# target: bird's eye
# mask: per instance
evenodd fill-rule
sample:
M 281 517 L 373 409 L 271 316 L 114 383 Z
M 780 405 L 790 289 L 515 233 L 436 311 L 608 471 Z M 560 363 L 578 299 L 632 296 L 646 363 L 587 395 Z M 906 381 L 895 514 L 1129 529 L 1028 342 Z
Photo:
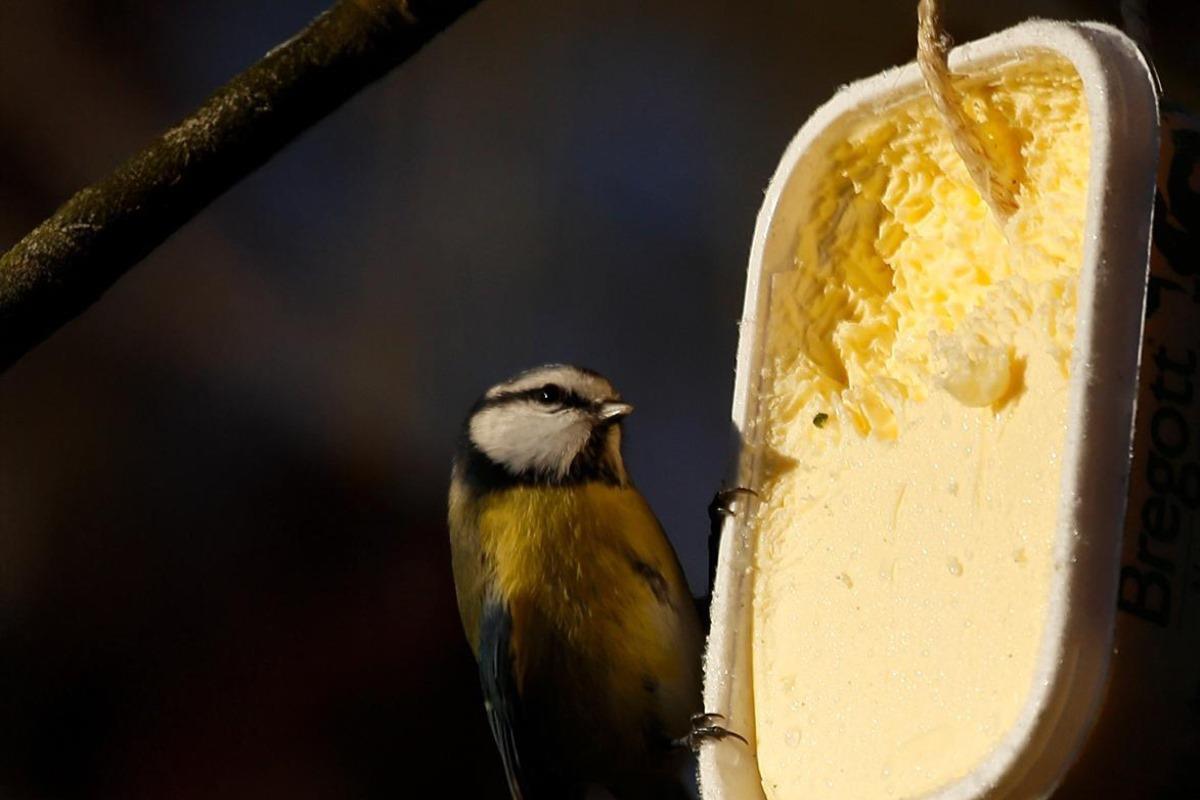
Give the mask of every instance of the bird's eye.
M 553 384 L 546 384 L 538 390 L 536 396 L 538 401 L 543 404 L 552 405 L 561 403 L 564 398 L 564 391 L 560 386 Z

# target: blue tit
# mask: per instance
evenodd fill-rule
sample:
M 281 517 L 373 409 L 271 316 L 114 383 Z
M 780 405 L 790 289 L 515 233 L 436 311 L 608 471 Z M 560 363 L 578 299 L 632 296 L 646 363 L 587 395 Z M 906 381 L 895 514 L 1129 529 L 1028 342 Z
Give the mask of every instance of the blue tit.
M 448 514 L 458 605 L 466 635 L 478 661 L 486 710 L 514 800 L 533 800 L 611 796 L 623 800 L 690 798 L 685 775 L 690 753 L 678 743 L 689 735 L 691 715 L 700 708 L 702 634 L 697 611 L 676 555 L 648 503 L 631 482 L 621 454 L 622 421 L 632 410 L 607 379 L 592 371 L 565 365 L 549 365 L 527 371 L 489 389 L 469 412 L 453 467 Z

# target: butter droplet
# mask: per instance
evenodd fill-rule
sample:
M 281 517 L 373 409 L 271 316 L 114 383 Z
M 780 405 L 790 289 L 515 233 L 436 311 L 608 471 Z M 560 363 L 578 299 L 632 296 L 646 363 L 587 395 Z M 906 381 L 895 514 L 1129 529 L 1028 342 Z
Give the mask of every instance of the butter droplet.
M 968 352 L 956 339 L 946 338 L 939 342 L 938 353 L 941 366 L 937 380 L 938 384 L 963 405 L 970 407 L 984 407 L 994 404 L 1004 396 L 1010 386 L 1013 365 L 1011 354 L 1007 348 L 977 345 Z
M 963 567 L 960 561 L 955 557 L 950 557 L 947 562 L 948 569 L 951 575 L 957 576 L 961 576 L 963 572 Z

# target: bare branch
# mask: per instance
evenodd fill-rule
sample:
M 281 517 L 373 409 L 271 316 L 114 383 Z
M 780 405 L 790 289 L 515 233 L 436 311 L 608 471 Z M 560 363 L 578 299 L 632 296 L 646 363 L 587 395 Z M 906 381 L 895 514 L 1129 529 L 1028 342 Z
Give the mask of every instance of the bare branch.
M 480 0 L 340 0 L 303 30 L 218 90 L 198 110 L 93 186 L 83 189 L 0 258 L 0 372 L 98 299 L 120 276 L 236 182 L 265 162 L 287 143 L 411 55 Z

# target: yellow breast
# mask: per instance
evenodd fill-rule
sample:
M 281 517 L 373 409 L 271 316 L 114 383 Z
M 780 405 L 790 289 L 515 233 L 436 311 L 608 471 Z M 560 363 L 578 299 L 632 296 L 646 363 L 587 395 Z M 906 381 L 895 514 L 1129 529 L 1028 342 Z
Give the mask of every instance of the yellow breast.
M 477 529 L 480 552 L 491 573 L 488 591 L 505 602 L 513 615 L 518 677 L 537 661 L 539 649 L 549 643 L 569 647 L 583 662 L 601 664 L 611 672 L 614 691 L 642 691 L 643 675 L 653 677 L 671 705 L 688 706 L 698 689 L 700 636 L 694 604 L 676 557 L 647 503 L 636 489 L 596 483 L 564 487 L 520 486 L 494 492 L 479 501 Z

